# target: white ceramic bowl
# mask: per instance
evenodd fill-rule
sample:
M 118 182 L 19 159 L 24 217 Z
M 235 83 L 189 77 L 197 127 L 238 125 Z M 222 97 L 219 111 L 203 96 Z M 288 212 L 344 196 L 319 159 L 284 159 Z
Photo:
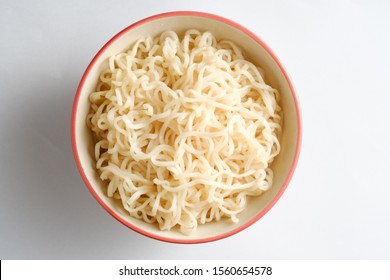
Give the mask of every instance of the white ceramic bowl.
M 77 165 L 83 179 L 89 190 L 99 203 L 114 217 L 126 226 L 144 235 L 160 240 L 178 243 L 199 243 L 213 241 L 230 236 L 246 228 L 257 221 L 273 207 L 285 190 L 292 176 L 297 163 L 301 140 L 301 121 L 299 105 L 291 82 L 285 70 L 279 60 L 268 46 L 252 32 L 232 21 L 215 15 L 196 12 L 171 12 L 150 17 L 140 21 L 126 28 L 113 37 L 97 54 L 90 63 L 81 80 L 74 101 L 71 125 L 71 133 L 73 149 Z M 205 225 L 200 225 L 194 234 L 187 236 L 175 231 L 160 231 L 158 227 L 130 217 L 123 209 L 120 201 L 109 198 L 105 193 L 105 186 L 99 177 L 95 168 L 95 161 L 93 156 L 94 146 L 92 134 L 86 125 L 86 117 L 89 110 L 88 96 L 94 89 L 103 66 L 103 62 L 110 56 L 121 52 L 137 39 L 143 36 L 155 36 L 166 30 L 172 30 L 179 32 L 187 30 L 192 28 L 211 31 L 219 39 L 227 39 L 236 43 L 243 49 L 247 59 L 265 70 L 267 82 L 281 93 L 281 105 L 284 117 L 283 132 L 281 139 L 281 152 L 277 157 L 272 166 L 274 173 L 274 186 L 259 197 L 251 198 L 244 212 L 238 216 L 239 221 L 236 225 L 228 221 L 211 222 Z

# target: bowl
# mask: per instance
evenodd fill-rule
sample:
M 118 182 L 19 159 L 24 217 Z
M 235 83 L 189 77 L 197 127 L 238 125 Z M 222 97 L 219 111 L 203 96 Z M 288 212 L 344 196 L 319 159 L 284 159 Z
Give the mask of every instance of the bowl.
M 75 96 L 71 121 L 71 138 L 75 160 L 80 173 L 86 185 L 91 193 L 104 209 L 116 219 L 129 228 L 148 237 L 163 241 L 177 243 L 200 243 L 213 241 L 228 237 L 239 232 L 253 224 L 266 214 L 275 204 L 284 192 L 292 177 L 297 164 L 301 142 L 301 116 L 297 97 L 290 79 L 280 61 L 269 47 L 256 35 L 244 27 L 228 19 L 216 15 L 198 12 L 186 11 L 180 11 L 161 14 L 149 17 L 133 24 L 121 31 L 105 44 L 92 60 L 82 77 Z M 178 33 L 192 28 L 211 31 L 217 39 L 227 39 L 236 43 L 243 49 L 247 60 L 262 67 L 266 74 L 267 83 L 278 90 L 281 95 L 281 105 L 283 112 L 282 134 L 280 139 L 281 151 L 272 164 L 274 175 L 274 184 L 269 190 L 257 197 L 251 197 L 244 211 L 238 215 L 239 222 L 235 224 L 224 220 L 213 222 L 198 226 L 197 230 L 192 235 L 185 235 L 176 230 L 164 231 L 160 230 L 157 225 L 148 223 L 131 217 L 125 212 L 120 201 L 108 197 L 105 192 L 106 186 L 99 178 L 95 165 L 93 136 L 86 124 L 86 119 L 89 109 L 88 95 L 94 90 L 105 60 L 110 56 L 125 50 L 132 43 L 139 38 L 145 36 L 155 36 L 166 30 L 172 30 Z

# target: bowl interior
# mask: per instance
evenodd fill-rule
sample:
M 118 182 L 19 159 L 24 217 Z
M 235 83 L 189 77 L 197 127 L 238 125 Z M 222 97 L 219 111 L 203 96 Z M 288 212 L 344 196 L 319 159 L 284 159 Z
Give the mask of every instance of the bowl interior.
M 222 21 L 215 17 L 200 15 L 179 14 L 175 15 L 156 17 L 136 24 L 126 29 L 117 35 L 96 56 L 86 72 L 80 85 L 74 106 L 73 127 L 72 135 L 76 160 L 83 178 L 91 192 L 106 210 L 121 222 L 135 230 L 151 237 L 167 241 L 180 242 L 203 242 L 222 238 L 241 230 L 257 220 L 270 209 L 283 192 L 292 174 L 299 144 L 299 114 L 294 93 L 286 75 L 267 47 L 261 44 L 249 33 L 244 32 L 241 28 L 229 22 Z M 86 125 L 86 119 L 89 109 L 88 95 L 95 89 L 99 74 L 107 62 L 107 58 L 125 50 L 137 39 L 144 36 L 155 36 L 166 30 L 173 30 L 180 33 L 192 28 L 211 31 L 218 39 L 227 39 L 236 43 L 243 49 L 246 59 L 261 67 L 265 70 L 266 80 L 271 86 L 279 90 L 281 94 L 281 105 L 283 112 L 283 133 L 281 139 L 281 152 L 277 157 L 272 166 L 274 173 L 274 184 L 272 188 L 259 197 L 251 198 L 245 211 L 238 216 L 239 220 L 238 224 L 234 224 L 229 221 L 214 222 L 199 226 L 196 232 L 189 237 L 175 231 L 160 231 L 157 225 L 146 223 L 128 216 L 119 201 L 106 197 L 105 185 L 99 178 L 95 168 L 95 163 L 93 155 L 94 145 L 92 135 Z

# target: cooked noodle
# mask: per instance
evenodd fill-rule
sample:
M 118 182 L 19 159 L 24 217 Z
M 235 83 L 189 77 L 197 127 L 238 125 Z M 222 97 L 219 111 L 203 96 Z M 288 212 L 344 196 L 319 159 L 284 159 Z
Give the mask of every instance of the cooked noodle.
M 122 200 L 123 206 L 131 216 L 152 223 L 157 222 L 161 230 L 169 230 L 176 226 L 182 233 L 189 234 L 199 225 L 227 217 L 234 222 L 238 221 L 237 215 L 245 209 L 248 196 L 257 196 L 272 187 L 273 173 L 269 166 L 280 150 L 279 137 L 281 130 L 281 109 L 278 103 L 280 94 L 264 82 L 262 70 L 246 60 L 238 46 L 227 40 L 218 41 L 211 33 L 189 30 L 181 37 L 170 30 L 155 38 L 142 38 L 135 42 L 130 49 L 109 58 L 108 67 L 100 75 L 96 91 L 89 95 L 91 107 L 87 122 L 96 136 L 95 155 L 96 163 L 101 179 L 108 182 L 107 196 Z

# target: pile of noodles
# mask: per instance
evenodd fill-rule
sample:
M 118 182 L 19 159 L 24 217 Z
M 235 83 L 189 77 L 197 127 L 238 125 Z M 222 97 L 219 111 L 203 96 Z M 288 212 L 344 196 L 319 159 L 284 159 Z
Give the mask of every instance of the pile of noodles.
M 201 32 L 197 30 L 189 30 L 180 37 L 172 31 L 168 31 L 155 38 L 141 38 L 126 51 L 113 56 L 109 59 L 108 66 L 100 75 L 96 91 L 90 94 L 90 112 L 87 119 L 88 125 L 94 133 L 96 141 L 95 149 L 96 167 L 102 180 L 107 181 L 107 195 L 121 200 L 124 208 L 132 216 L 150 223 L 158 223 L 161 230 L 169 230 L 176 226 L 183 233 L 190 234 L 198 225 L 227 218 L 237 223 L 237 215 L 245 209 L 248 196 L 258 196 L 272 186 L 273 174 L 269 166 L 280 150 L 278 138 L 281 132 L 281 111 L 278 92 L 265 83 L 262 69 L 245 60 L 239 47 L 230 41 L 223 40 L 219 41 L 209 32 Z

